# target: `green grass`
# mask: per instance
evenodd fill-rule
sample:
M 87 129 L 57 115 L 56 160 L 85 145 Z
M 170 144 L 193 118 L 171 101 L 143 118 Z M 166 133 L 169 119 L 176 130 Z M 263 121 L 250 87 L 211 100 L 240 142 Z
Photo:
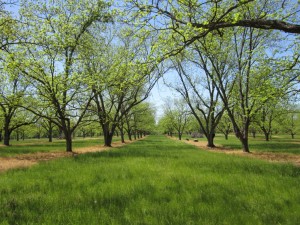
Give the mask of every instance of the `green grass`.
M 65 140 L 60 140 L 54 139 L 53 142 L 49 143 L 47 139 L 27 139 L 23 141 L 14 141 L 16 140 L 11 141 L 11 145 L 9 146 L 0 145 L 0 157 L 5 157 L 14 156 L 19 154 L 23 154 L 39 152 L 63 151 L 65 151 L 66 145 Z M 104 143 L 103 137 L 98 137 L 100 138 L 77 138 L 73 140 L 73 148 L 87 147 L 92 146 L 99 145 L 103 145 Z M 112 141 L 119 141 L 120 139 L 119 137 L 115 137 Z
M 264 137 L 261 135 L 257 135 L 256 139 L 251 136 L 249 138 L 249 143 L 250 151 L 265 152 L 281 153 L 285 153 L 300 154 L 300 139 L 296 137 L 297 138 L 293 139 L 288 135 L 285 135 L 273 136 L 271 140 L 269 141 L 265 141 Z M 215 144 L 218 144 L 231 149 L 240 150 L 242 149 L 242 146 L 239 140 L 233 135 L 229 135 L 229 136 L 228 140 L 225 140 L 224 136 L 220 134 L 217 134 L 215 138 Z M 206 141 L 206 140 L 205 136 L 204 138 L 194 138 L 202 141 Z M 189 137 L 191 136 L 185 135 L 183 139 L 187 138 L 191 138 Z
M 275 136 L 269 141 L 265 141 L 264 137 L 258 135 L 256 138 L 250 137 L 249 138 L 249 143 L 250 151 L 267 152 L 281 153 L 285 153 L 300 154 L 300 140 L 299 138 L 291 139 L 291 137 L 286 135 Z M 239 140 L 234 136 L 229 136 L 229 140 L 225 140 L 223 136 L 219 135 L 221 136 L 217 136 L 215 141 L 217 144 L 221 144 L 226 147 L 229 147 L 235 149 L 241 149 L 241 145 Z
M 277 164 L 251 159 L 199 150 L 190 145 L 156 136 L 152 136 L 126 146 L 108 152 L 92 153 L 44 163 L 27 169 L 12 170 L 0 175 L 0 224 L 152 224 L 231 224 L 287 224 L 296 225 L 300 220 L 300 168 L 287 164 Z

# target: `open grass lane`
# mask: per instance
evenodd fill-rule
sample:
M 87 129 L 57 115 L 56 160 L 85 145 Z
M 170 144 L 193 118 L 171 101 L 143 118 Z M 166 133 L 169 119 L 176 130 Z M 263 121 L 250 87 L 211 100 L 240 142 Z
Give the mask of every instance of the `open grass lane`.
M 148 138 L 108 151 L 89 153 L 42 163 L 26 169 L 11 170 L 0 174 L 0 224 L 150 224 L 198 224 L 228 224 L 232 225 L 283 224 L 296 225 L 300 220 L 300 168 L 289 164 L 274 164 L 259 160 L 200 150 L 194 146 L 168 139 L 162 136 L 149 136 Z

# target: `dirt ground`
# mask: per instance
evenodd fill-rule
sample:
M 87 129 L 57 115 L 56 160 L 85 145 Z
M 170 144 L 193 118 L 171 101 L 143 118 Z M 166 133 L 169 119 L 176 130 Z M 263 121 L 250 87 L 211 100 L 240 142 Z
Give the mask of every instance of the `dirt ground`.
M 222 147 L 217 145 L 215 148 L 211 148 L 207 147 L 207 142 L 205 141 L 201 141 L 195 142 L 192 140 L 186 141 L 188 140 L 183 140 L 186 144 L 191 144 L 205 150 L 222 153 L 225 154 L 230 154 L 242 156 L 246 157 L 255 158 L 266 160 L 272 162 L 291 163 L 295 165 L 300 167 L 300 155 L 293 154 L 287 153 L 282 153 L 262 152 L 257 152 L 253 151 L 250 153 L 245 153 L 242 151 L 234 150 Z M 177 139 L 173 137 L 172 139 Z
M 131 143 L 131 141 L 126 141 L 126 143 L 121 143 L 121 141 L 117 141 L 119 142 L 113 142 L 112 144 L 112 148 L 103 146 L 101 145 L 91 146 L 93 147 L 75 148 L 75 149 L 72 153 L 64 152 L 44 152 L 28 154 L 24 154 L 12 157 L 8 157 L 2 158 L 0 156 L 0 172 L 2 172 L 10 169 L 28 167 L 36 164 L 42 161 L 46 161 L 64 157 L 71 157 L 75 155 L 82 154 L 90 152 L 95 152 L 106 151 L 112 149 Z

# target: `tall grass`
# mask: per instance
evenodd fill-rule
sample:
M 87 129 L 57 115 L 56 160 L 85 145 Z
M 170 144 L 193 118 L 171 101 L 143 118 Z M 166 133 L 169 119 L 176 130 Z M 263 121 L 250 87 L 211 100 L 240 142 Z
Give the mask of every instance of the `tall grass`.
M 273 164 L 257 160 L 199 150 L 192 146 L 170 140 L 163 137 L 152 136 L 121 148 L 106 152 L 92 153 L 40 164 L 29 169 L 13 170 L 0 175 L 0 224 L 174 224 L 287 224 L 296 225 L 300 220 L 300 168 L 287 164 Z

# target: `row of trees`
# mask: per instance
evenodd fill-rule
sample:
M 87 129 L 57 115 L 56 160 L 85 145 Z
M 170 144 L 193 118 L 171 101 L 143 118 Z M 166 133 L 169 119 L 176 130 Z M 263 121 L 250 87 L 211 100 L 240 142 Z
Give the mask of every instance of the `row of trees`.
M 299 25 L 293 23 L 299 23 L 299 3 L 294 1 L 202 1 L 173 1 L 163 2 L 158 0 L 147 4 L 135 1 L 135 7 L 141 10 L 149 17 L 155 13 L 156 17 L 148 25 L 149 29 L 159 30 L 167 46 L 161 54 L 165 57 L 170 57 L 170 66 L 175 72 L 178 78 L 175 82 L 167 81 L 167 85 L 177 91 L 186 102 L 199 127 L 208 140 L 208 146 L 213 147 L 215 132 L 224 114 L 230 121 L 233 130 L 236 136 L 241 142 L 244 151 L 249 152 L 248 138 L 251 126 L 259 125 L 268 138 L 272 119 L 276 118 L 274 109 L 285 107 L 290 101 L 294 101 L 299 91 L 299 36 L 286 34 L 272 31 L 276 29 L 292 33 L 299 33 Z M 158 22 L 154 29 L 153 21 Z M 138 18 L 143 19 L 147 16 L 143 15 Z M 166 115 L 170 114 L 167 109 Z
M 244 152 L 249 152 L 248 139 L 250 125 L 261 111 L 269 112 L 269 105 L 275 105 L 299 91 L 299 21 L 299 3 L 291 0 L 235 1 L 231 0 L 215 1 L 181 0 L 163 1 L 159 0 L 149 1 L 132 0 L 111 2 L 100 0 L 80 0 L 75 2 L 70 0 L 44 1 L 23 0 L 18 2 L 19 11 L 9 13 L 6 9 L 6 1 L 0 1 L 1 54 L 1 106 L 4 134 L 8 130 L 5 124 L 23 113 L 24 117 L 16 127 L 36 122 L 40 118 L 47 120 L 49 124 L 57 126 L 66 139 L 66 151 L 72 151 L 72 134 L 81 126 L 92 121 L 98 121 L 105 139 L 105 145 L 110 146 L 115 129 L 121 130 L 134 109 L 144 101 L 159 78 L 168 70 L 175 71 L 178 76 L 178 82 L 167 84 L 182 95 L 199 126 L 207 138 L 209 146 L 214 146 L 213 140 L 216 128 L 225 113 L 231 122 L 235 134 L 242 144 Z M 273 30 L 288 32 L 290 36 Z
M 8 125 L 9 135 L 6 135 L 9 137 L 8 142 L 5 138 L 3 126 L 3 116 L 0 122 L 1 127 L 0 132 L 0 142 L 7 143 L 9 144 L 11 139 L 19 140 L 23 140 L 29 138 L 48 138 L 49 142 L 52 142 L 53 138 L 58 139 L 64 139 L 64 135 L 62 131 L 57 126 L 46 119 L 41 118 L 35 121 L 30 121 L 29 125 L 16 126 L 21 119 L 29 119 L 25 117 L 17 117 L 20 115 L 15 115 L 11 121 Z M 155 123 L 155 115 L 154 111 L 148 103 L 143 103 L 136 107 L 129 112 L 131 113 L 125 115 L 124 119 L 119 123 L 113 135 L 120 137 L 123 143 L 125 141 L 125 135 L 127 135 L 127 139 L 131 140 L 139 138 L 154 131 Z M 88 138 L 103 136 L 102 130 L 99 124 L 96 120 L 92 120 L 82 124 L 72 133 L 73 139 L 77 137 Z
M 275 48 L 277 39 L 276 34 L 251 28 L 235 28 L 230 30 L 220 38 L 209 34 L 204 38 L 195 42 L 175 57 L 173 57 L 172 66 L 178 78 L 175 82 L 167 82 L 167 85 L 177 91 L 182 97 L 185 100 L 203 133 L 207 138 L 209 148 L 214 146 L 213 141 L 216 129 L 224 113 L 231 121 L 234 133 L 241 142 L 245 152 L 249 152 L 248 139 L 251 123 L 256 122 L 261 128 L 268 139 L 270 132 L 271 121 L 275 119 L 276 115 L 284 112 L 276 112 L 281 108 L 285 107 L 291 101 L 295 101 L 298 90 L 299 80 L 294 80 L 295 76 L 299 77 L 299 68 L 298 63 L 291 61 L 296 59 L 288 59 L 284 49 L 280 46 Z M 285 57 L 281 57 L 284 53 Z
M 272 135 L 281 134 L 286 134 L 290 135 L 292 139 L 300 132 L 300 115 L 299 108 L 294 105 L 279 105 L 277 104 L 267 109 L 265 108 L 258 113 L 256 115 L 251 122 L 249 129 L 249 133 L 254 139 L 258 133 L 263 135 L 266 141 L 269 141 L 272 137 Z M 199 113 L 197 119 L 186 103 L 184 99 L 176 99 L 172 105 L 170 104 L 170 100 L 165 104 L 164 113 L 160 119 L 158 125 L 158 130 L 162 133 L 167 134 L 170 136 L 177 135 L 179 140 L 181 140 L 183 135 L 193 136 L 198 137 L 204 135 L 207 139 L 207 128 L 199 126 L 198 119 L 205 125 L 209 127 L 209 123 L 206 122 L 206 118 Z M 220 120 L 212 133 L 212 141 L 214 138 L 216 133 L 222 133 L 227 141 L 229 134 L 235 132 L 229 117 L 225 111 Z
M 161 68 L 155 64 L 142 64 L 150 56 L 144 43 L 131 37 L 132 29 L 128 27 L 121 28 L 111 23 L 117 19 L 114 11 L 108 1 L 79 1 L 75 3 L 71 1 L 21 1 L 18 18 L 12 18 L 12 14 L 6 14 L 13 22 L 9 23 L 10 31 L 4 38 L 8 39 L 7 44 L 2 42 L 1 55 L 1 116 L 3 120 L 4 144 L 9 145 L 9 137 L 13 130 L 25 125 L 36 123 L 38 119 L 45 121 L 49 133 L 57 126 L 66 141 L 66 151 L 72 151 L 72 136 L 74 132 L 87 124 L 97 121 L 102 130 L 106 146 L 111 146 L 113 136 L 116 130 L 120 131 L 122 138 L 125 128 L 131 140 L 131 134 L 136 134 L 136 130 L 147 131 L 145 126 L 137 127 L 140 122 L 140 115 L 143 110 L 151 123 L 154 119 L 153 111 L 148 104 L 139 105 L 148 97 L 150 91 L 161 73 Z

